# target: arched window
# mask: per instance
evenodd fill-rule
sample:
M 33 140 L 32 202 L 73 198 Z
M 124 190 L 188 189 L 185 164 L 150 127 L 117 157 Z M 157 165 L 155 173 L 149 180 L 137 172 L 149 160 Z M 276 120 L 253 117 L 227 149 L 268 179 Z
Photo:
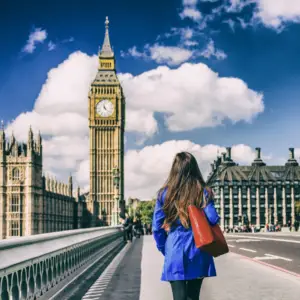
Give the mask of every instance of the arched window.
M 14 168 L 12 171 L 12 179 L 15 180 L 19 180 L 20 178 L 20 172 L 18 168 Z

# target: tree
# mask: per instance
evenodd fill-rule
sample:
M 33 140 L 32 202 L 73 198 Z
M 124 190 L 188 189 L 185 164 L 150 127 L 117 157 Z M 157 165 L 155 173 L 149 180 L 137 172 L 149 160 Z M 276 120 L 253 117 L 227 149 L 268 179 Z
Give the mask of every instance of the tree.
M 143 224 L 144 223 L 152 223 L 152 219 L 155 205 L 155 199 L 148 201 L 141 201 L 138 205 L 136 211 L 136 216 L 140 218 Z

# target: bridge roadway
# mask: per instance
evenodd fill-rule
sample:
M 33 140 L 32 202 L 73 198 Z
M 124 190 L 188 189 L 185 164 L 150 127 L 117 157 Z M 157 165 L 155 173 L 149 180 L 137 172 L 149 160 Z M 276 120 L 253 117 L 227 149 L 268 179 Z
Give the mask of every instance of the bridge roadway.
M 283 236 L 279 234 L 258 235 L 249 233 L 240 235 L 236 234 L 231 234 L 227 236 L 232 252 L 216 259 L 217 277 L 204 280 L 200 298 L 207 300 L 234 300 L 238 299 L 249 300 L 259 299 L 268 300 L 299 300 L 300 292 L 300 243 L 286 242 L 286 240 L 300 241 L 299 236 Z M 113 260 L 106 269 L 82 297 L 71 299 L 96 300 L 172 300 L 169 283 L 159 281 L 163 264 L 163 257 L 157 250 L 152 236 L 144 236 L 143 238 L 134 240 L 133 244 L 128 244 Z M 289 252 L 291 261 L 278 259 L 278 256 L 282 257 L 287 256 Z M 272 255 L 277 256 L 277 258 L 268 259 L 266 253 Z M 274 240 L 260 239 L 258 243 L 256 238 L 269 238 Z M 257 252 L 243 250 L 239 248 L 249 249 Z M 254 257 L 265 257 L 267 259 L 258 259 Z M 290 249 L 284 252 L 284 248 Z
M 250 233 L 242 234 L 227 234 L 227 241 L 231 251 L 238 254 L 242 255 L 260 262 L 269 264 L 278 269 L 280 268 L 286 271 L 292 272 L 300 274 L 300 232 L 285 233 L 279 232 L 277 233 L 260 233 L 254 234 Z

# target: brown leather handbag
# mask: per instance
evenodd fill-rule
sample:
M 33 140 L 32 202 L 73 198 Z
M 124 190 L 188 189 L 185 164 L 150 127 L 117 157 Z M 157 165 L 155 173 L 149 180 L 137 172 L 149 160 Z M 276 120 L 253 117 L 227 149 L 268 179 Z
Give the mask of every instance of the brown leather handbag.
M 227 243 L 219 225 L 218 224 L 214 225 L 210 225 L 205 214 L 204 210 L 194 205 L 189 205 L 188 209 L 189 217 L 192 228 L 195 243 L 196 247 L 212 255 L 213 257 L 217 257 L 224 254 L 228 253 L 229 249 Z

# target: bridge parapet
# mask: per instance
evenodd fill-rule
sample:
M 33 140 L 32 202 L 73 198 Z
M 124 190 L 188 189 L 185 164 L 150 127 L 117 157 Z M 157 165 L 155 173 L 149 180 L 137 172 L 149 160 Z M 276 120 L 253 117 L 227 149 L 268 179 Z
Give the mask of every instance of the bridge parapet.
M 36 235 L 11 239 L 0 241 L 0 300 L 13 299 L 38 299 L 48 291 L 79 268 L 91 261 L 101 252 L 109 251 L 114 247 L 121 244 L 122 238 L 122 233 L 120 227 L 101 227 L 86 229 L 82 229 Z

